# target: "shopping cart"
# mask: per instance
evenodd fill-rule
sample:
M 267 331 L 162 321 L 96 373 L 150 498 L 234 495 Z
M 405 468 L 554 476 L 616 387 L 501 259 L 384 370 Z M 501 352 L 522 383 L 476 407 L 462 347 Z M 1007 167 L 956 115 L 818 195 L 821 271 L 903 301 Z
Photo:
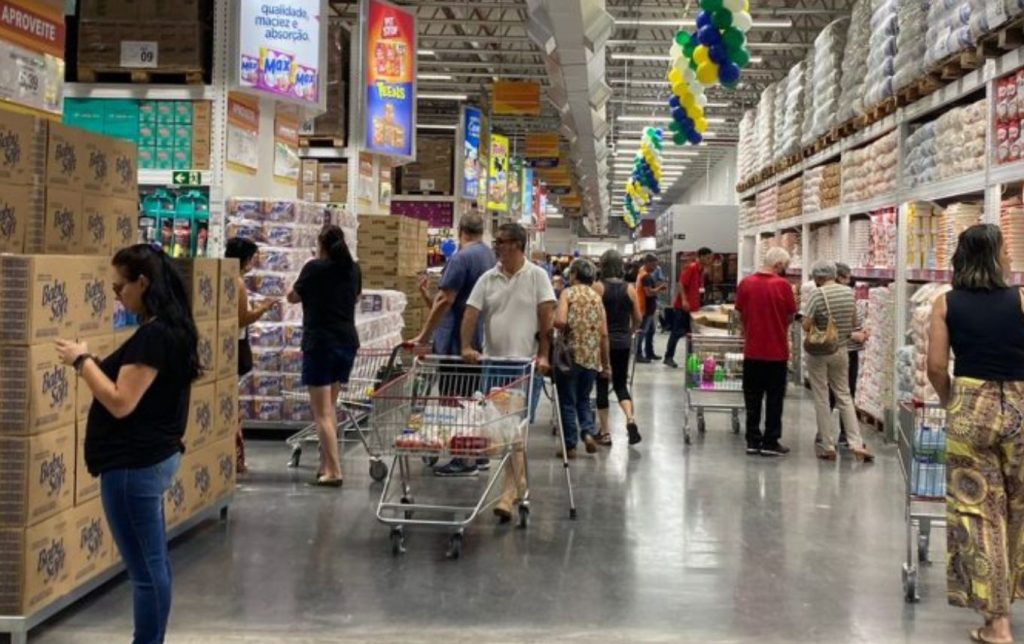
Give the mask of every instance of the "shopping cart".
M 897 443 L 901 468 L 905 479 L 906 557 L 902 572 L 904 598 L 909 604 L 919 600 L 919 566 L 928 564 L 931 529 L 933 524 L 945 525 L 946 443 L 946 411 L 938 404 L 915 402 L 902 404 L 899 411 Z M 915 525 L 918 530 L 915 540 Z
M 381 457 L 377 441 L 368 440 L 368 434 L 374 430 L 367 422 L 372 408 L 372 397 L 375 390 L 381 385 L 401 375 L 408 366 L 408 362 L 403 362 L 401 351 L 414 348 L 409 344 L 401 344 L 392 349 L 359 349 L 347 384 L 341 386 L 336 402 L 338 417 L 338 435 L 340 440 L 347 432 L 354 432 L 370 457 L 369 473 L 374 481 L 383 481 L 388 473 L 388 468 Z M 295 468 L 299 466 L 304 443 L 318 442 L 317 425 L 311 423 L 285 440 L 291 451 L 289 467 Z M 308 405 L 310 398 L 307 390 L 287 390 L 282 393 L 285 398 Z
M 731 412 L 732 432 L 739 434 L 741 426 L 740 413 L 746 408 L 742 387 L 743 355 L 743 338 L 738 336 L 710 335 L 695 332 L 688 340 L 681 343 L 686 379 L 684 390 L 684 439 L 686 446 L 692 443 L 690 414 L 695 410 L 697 430 L 700 435 L 706 433 L 705 411 Z
M 370 422 L 382 453 L 392 457 L 392 464 L 385 481 L 376 512 L 378 520 L 391 527 L 390 537 L 393 555 L 405 552 L 405 525 L 451 528 L 447 556 L 456 560 L 461 556 L 465 529 L 475 518 L 495 504 L 498 499 L 488 500 L 500 477 L 510 468 L 517 479 L 527 482 L 518 502 L 518 525 L 525 529 L 529 515 L 529 492 L 525 458 L 515 458 L 514 453 L 527 447 L 534 364 L 532 359 L 487 359 L 479 364 L 471 364 L 451 356 L 422 356 L 415 359 L 410 370 L 380 387 L 374 394 Z M 411 459 L 421 459 L 429 463 L 448 457 L 492 460 L 487 481 L 473 505 L 417 503 L 413 497 Z M 392 486 L 397 469 L 400 484 Z

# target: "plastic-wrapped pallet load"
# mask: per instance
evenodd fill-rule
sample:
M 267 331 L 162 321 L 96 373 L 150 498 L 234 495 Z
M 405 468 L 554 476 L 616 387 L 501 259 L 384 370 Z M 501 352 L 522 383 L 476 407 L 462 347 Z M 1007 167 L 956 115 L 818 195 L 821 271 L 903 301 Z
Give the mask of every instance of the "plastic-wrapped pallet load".
M 860 218 L 850 220 L 849 230 L 848 251 L 848 256 L 850 265 L 855 268 L 864 268 L 872 266 L 871 257 L 871 226 L 870 219 Z
M 776 162 L 782 159 L 784 155 L 783 147 L 784 143 L 784 134 L 786 123 L 787 97 L 787 81 L 784 79 L 776 84 L 774 96 L 774 135 L 772 149 L 772 163 Z
M 819 212 L 823 209 L 821 205 L 821 189 L 824 178 L 824 166 L 817 166 L 805 172 L 803 176 L 802 214 L 807 215 L 811 215 Z
M 863 353 L 855 403 L 858 407 L 878 419 L 884 419 L 884 411 L 888 406 L 893 373 L 894 356 L 893 319 L 894 310 L 892 290 L 887 286 L 870 289 L 865 329 L 870 333 L 870 339 Z
M 983 203 L 958 203 L 950 204 L 941 214 L 934 241 L 936 249 L 936 260 L 937 268 L 946 269 L 951 267 L 953 257 L 957 248 L 959 236 L 962 232 L 971 226 L 981 223 L 983 212 Z
M 949 111 L 938 118 L 936 132 L 936 162 L 939 180 L 947 179 L 983 170 L 985 166 L 987 115 L 988 103 L 985 98 L 976 103 Z
M 759 171 L 771 165 L 774 147 L 775 131 L 775 99 L 776 85 L 772 84 L 762 92 L 756 117 L 757 135 L 756 171 Z
M 810 257 L 809 259 L 812 263 L 820 260 L 830 260 L 834 261 L 838 255 L 839 227 L 837 223 L 818 226 L 810 231 Z
M 938 297 L 952 290 L 949 284 L 925 284 L 910 297 L 910 307 L 908 325 L 908 336 L 912 348 L 911 359 L 911 375 L 912 387 L 910 393 L 913 399 L 925 402 L 938 402 L 938 397 L 927 378 L 927 360 L 929 329 L 933 306 Z M 950 368 L 952 373 L 952 354 Z
M 923 124 L 910 134 L 906 143 L 907 152 L 905 162 L 905 171 L 907 178 L 907 183 L 912 187 L 926 184 L 936 181 L 938 177 L 938 171 L 936 165 L 936 122 L 929 122 Z
M 800 147 L 805 148 L 814 144 L 816 138 L 813 133 L 814 119 L 815 71 L 815 49 L 810 47 L 804 61 L 804 66 L 801 110 L 803 117 L 800 126 Z
M 800 62 L 792 67 L 786 79 L 779 84 L 785 87 L 783 105 L 783 114 L 781 131 L 779 137 L 779 156 L 784 157 L 798 153 L 801 149 L 801 130 L 803 126 L 804 90 L 804 78 L 806 74 L 806 66 L 804 62 Z
M 790 269 L 800 269 L 802 266 L 802 236 L 801 232 L 795 230 L 782 233 L 780 244 L 791 256 Z
M 852 11 L 849 28 L 846 39 L 844 53 L 842 58 L 841 93 L 838 105 L 838 115 L 837 124 L 841 124 L 864 112 L 864 101 L 865 85 L 871 28 L 872 4 L 871 0 L 858 0 Z
M 1021 138 L 1020 115 L 1024 110 L 1024 70 L 1019 70 L 997 81 L 996 110 L 996 159 L 999 164 L 1018 162 L 1021 158 L 1024 142 Z
M 1012 262 L 1011 267 L 1014 272 L 1024 271 L 1024 205 L 1022 205 L 1021 195 L 1019 194 L 1002 201 L 1000 212 L 1000 220 L 999 224 L 1004 236 L 1004 242 L 1007 246 Z
M 743 230 L 757 225 L 756 216 L 757 218 L 757 208 L 755 200 L 748 200 L 740 202 L 739 228 Z
M 756 198 L 757 208 L 757 223 L 768 223 L 775 220 L 778 207 L 778 187 L 774 185 L 757 194 Z
M 747 110 L 739 123 L 739 135 L 737 155 L 738 159 L 739 181 L 743 183 L 756 173 L 757 159 L 757 144 L 756 115 L 754 110 Z
M 897 212 L 895 208 L 886 208 L 873 212 L 870 216 L 870 233 L 869 266 L 876 268 L 894 268 L 896 264 L 897 244 L 897 227 L 896 222 Z
M 843 19 L 834 22 L 825 27 L 815 40 L 812 89 L 808 91 L 813 98 L 813 117 L 809 140 L 812 142 L 827 133 L 834 127 L 840 124 L 839 118 L 842 89 L 841 79 L 843 71 L 842 56 L 846 46 L 846 31 L 849 27 L 849 20 Z
M 936 265 L 936 241 L 938 220 L 937 215 L 941 212 L 941 208 L 930 202 L 911 202 L 906 204 L 908 238 L 907 239 L 907 264 L 910 269 L 929 269 L 946 268 Z
M 869 49 L 865 79 L 864 108 L 870 108 L 886 100 L 894 95 L 893 78 L 895 71 L 895 58 L 897 51 L 898 19 L 898 2 L 894 0 L 873 0 L 870 26 Z
M 852 203 L 877 197 L 895 191 L 896 185 L 898 156 L 897 131 L 893 132 L 860 149 L 851 151 L 844 155 L 842 161 L 843 203 Z
M 782 184 L 778 190 L 776 219 L 783 220 L 800 216 L 803 193 L 803 178 L 799 176 Z
M 923 76 L 925 68 L 928 4 L 928 0 L 901 0 L 898 4 L 898 31 L 894 64 L 893 88 L 897 91 L 916 82 Z

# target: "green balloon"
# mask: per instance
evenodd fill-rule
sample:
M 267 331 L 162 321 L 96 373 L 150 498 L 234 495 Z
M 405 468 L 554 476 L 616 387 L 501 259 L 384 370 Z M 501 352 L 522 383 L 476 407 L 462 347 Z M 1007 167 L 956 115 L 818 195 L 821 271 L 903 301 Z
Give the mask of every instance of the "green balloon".
M 695 72 L 698 70 L 698 66 L 696 62 L 691 58 L 689 61 L 689 65 L 691 69 Z
M 701 0 L 700 4 L 701 8 L 710 13 L 714 13 L 722 9 L 723 9 L 723 0 Z
M 731 61 L 741 68 L 745 68 L 749 66 L 751 57 L 749 52 L 745 47 L 734 50 L 729 50 L 729 56 Z
M 717 11 L 713 14 L 713 25 L 720 30 L 724 30 L 730 28 L 733 23 L 733 17 L 731 12 L 727 9 L 724 8 Z
M 692 60 L 696 46 L 692 40 L 691 40 L 681 47 L 683 51 L 685 57 Z
M 659 139 L 655 139 L 653 142 L 653 146 L 655 149 L 660 151 L 662 148 L 663 142 Z
M 685 48 L 686 46 L 690 44 L 691 38 L 689 33 L 684 30 L 679 30 L 675 36 L 675 41 L 681 48 Z
M 676 132 L 673 136 L 673 142 L 677 145 L 684 145 L 687 141 L 687 137 L 681 132 Z
M 678 132 L 682 130 L 682 126 L 676 121 L 674 120 L 669 123 L 669 129 L 673 132 Z
M 722 36 L 723 41 L 727 48 L 731 49 L 735 48 L 739 48 L 745 45 L 746 38 L 743 32 L 730 25 L 726 28 Z

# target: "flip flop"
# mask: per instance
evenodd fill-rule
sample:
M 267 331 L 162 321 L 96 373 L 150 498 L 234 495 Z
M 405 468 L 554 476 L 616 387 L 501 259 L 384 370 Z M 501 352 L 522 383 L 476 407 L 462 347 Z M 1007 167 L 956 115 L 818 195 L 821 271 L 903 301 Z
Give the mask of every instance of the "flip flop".
M 611 447 L 613 443 L 610 433 L 602 433 L 597 436 L 596 440 L 599 445 L 607 447 Z
M 343 484 L 343 478 L 332 479 L 321 476 L 307 483 L 308 486 L 315 487 L 321 487 L 340 488 Z
M 971 640 L 980 644 L 1012 644 L 1013 640 L 1011 639 L 990 639 L 983 635 L 984 627 L 980 627 L 970 631 L 969 634 Z

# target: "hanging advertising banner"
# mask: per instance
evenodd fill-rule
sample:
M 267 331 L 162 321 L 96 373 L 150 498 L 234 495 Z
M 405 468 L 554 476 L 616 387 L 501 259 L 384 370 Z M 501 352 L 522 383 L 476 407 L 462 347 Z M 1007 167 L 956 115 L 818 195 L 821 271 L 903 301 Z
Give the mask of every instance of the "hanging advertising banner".
M 534 208 L 534 217 L 536 230 L 543 233 L 546 229 L 547 192 L 545 187 L 538 185 L 536 189 L 536 194 Z
M 274 178 L 297 184 L 300 166 L 300 160 L 298 154 L 299 139 L 298 134 L 299 123 L 298 116 L 294 108 L 287 109 L 283 106 L 278 106 L 275 116 L 274 127 Z
M 363 57 L 365 61 L 364 114 L 364 149 L 372 153 L 388 155 L 409 160 L 415 158 L 416 81 L 416 26 L 415 9 L 402 8 L 380 0 L 363 0 Z
M 462 198 L 471 201 L 477 200 L 480 192 L 480 178 L 481 174 L 480 155 L 482 116 L 480 108 L 464 106 L 461 122 L 463 126 L 462 177 Z
M 226 157 L 228 165 L 235 169 L 248 174 L 256 174 L 259 160 L 258 147 L 260 112 L 258 99 L 235 92 L 230 92 L 228 99 L 228 118 L 226 150 Z
M 235 66 L 238 87 L 267 94 L 279 99 L 313 107 L 324 108 L 321 71 L 325 69 L 326 53 L 326 21 L 322 15 L 323 0 L 276 0 L 272 2 L 245 1 L 238 3 L 238 55 Z
M 507 199 L 508 195 L 509 156 L 509 142 L 508 137 L 492 133 L 490 137 L 490 144 L 487 209 L 506 213 L 508 209 Z
M 508 205 L 508 213 L 513 221 L 520 217 L 521 195 L 522 161 L 519 159 L 511 159 L 509 164 L 508 177 L 508 197 L 507 201 Z
M 565 195 L 572 191 L 572 177 L 569 170 L 568 163 L 560 161 L 559 165 L 551 169 L 538 170 L 538 174 L 542 177 L 548 189 L 548 193 L 554 195 Z
M 578 193 L 572 191 L 561 196 L 558 201 L 560 207 L 564 209 L 582 209 L 582 200 Z
M 560 153 L 560 136 L 558 132 L 539 132 L 537 133 L 527 133 L 525 137 L 525 159 L 528 166 L 539 168 L 551 168 L 558 165 Z
M 493 114 L 498 115 L 529 116 L 539 116 L 541 111 L 540 88 L 540 83 L 535 81 L 498 81 L 492 85 L 493 107 Z
M 63 60 L 65 53 L 65 40 L 66 34 L 64 17 L 62 13 L 47 7 L 43 3 L 24 0 L 0 0 L 0 38 L 35 52 L 47 54 Z
M 520 223 L 525 226 L 531 225 L 534 220 L 534 195 L 535 191 L 534 184 L 534 169 L 524 166 L 522 172 L 522 193 Z
M 41 3 L 22 0 L 0 0 L 0 99 L 27 108 L 58 115 L 63 112 L 64 58 L 66 36 L 64 17 L 62 13 Z

